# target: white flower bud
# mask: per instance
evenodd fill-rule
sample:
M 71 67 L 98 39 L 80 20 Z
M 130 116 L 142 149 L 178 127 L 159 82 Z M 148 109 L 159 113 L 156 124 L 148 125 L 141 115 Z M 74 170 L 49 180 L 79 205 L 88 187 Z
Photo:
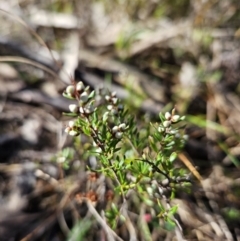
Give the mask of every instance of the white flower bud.
M 119 126 L 119 129 L 123 131 L 124 130 L 126 129 L 126 124 L 125 123 L 121 123 Z
M 85 108 L 81 107 L 79 108 L 79 112 L 83 114 L 84 113 L 84 109 Z
M 114 97 L 116 98 L 112 98 L 112 102 L 115 106 L 117 104 L 118 98 Z
M 71 128 L 73 128 L 75 124 L 75 122 L 73 121 L 69 121 L 68 127 L 69 126 Z
M 86 103 L 88 100 L 88 96 L 87 92 L 83 92 L 80 96 L 80 100 L 84 103 Z
M 123 134 L 122 132 L 117 132 L 116 131 L 115 136 L 117 139 L 121 139 Z
M 73 130 L 72 129 L 69 133 L 69 135 L 74 136 L 80 135 L 79 134 L 77 131 Z
M 107 95 L 105 97 L 106 101 L 110 101 L 111 97 Z
M 107 108 L 108 110 L 112 110 L 113 108 L 113 106 L 112 105 L 108 105 Z
M 64 131 L 67 133 L 68 133 L 72 130 L 71 129 L 68 125 L 68 127 L 66 127 Z
M 178 130 L 170 130 L 169 133 L 173 135 L 177 134 L 178 132 Z
M 170 120 L 171 116 L 172 115 L 168 112 L 166 112 L 165 115 L 166 120 Z
M 102 154 L 102 150 L 99 146 L 99 148 L 96 148 L 95 152 L 100 154 L 101 152 Z
M 69 107 L 70 112 L 75 113 L 79 112 L 78 111 L 78 106 L 75 104 L 70 104 Z
M 170 121 L 164 121 L 163 124 L 163 126 L 167 128 L 168 127 L 172 124 L 171 123 Z
M 178 122 L 180 118 L 180 116 L 178 115 L 174 115 L 173 117 L 172 115 L 171 121 L 174 122 Z
M 77 83 L 76 88 L 77 91 L 80 92 L 83 90 L 84 90 L 85 87 L 84 86 L 83 82 L 81 81 Z
M 111 93 L 112 98 L 113 97 L 116 97 L 116 91 L 115 91 Z
M 119 130 L 119 127 L 118 126 L 114 126 L 112 129 L 112 132 L 115 133 Z
M 158 127 L 158 131 L 161 133 L 165 131 L 166 130 L 162 127 Z
M 60 156 L 62 157 L 58 157 L 57 160 L 58 163 L 64 163 L 66 161 L 66 157 Z
M 74 95 L 75 89 L 75 88 L 73 85 L 69 85 L 68 87 L 67 85 L 66 92 L 68 95 Z

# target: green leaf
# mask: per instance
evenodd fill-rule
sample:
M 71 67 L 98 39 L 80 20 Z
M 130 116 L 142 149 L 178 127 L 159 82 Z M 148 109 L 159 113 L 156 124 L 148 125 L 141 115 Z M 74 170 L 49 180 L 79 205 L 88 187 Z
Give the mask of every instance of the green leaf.
M 170 218 L 167 218 L 166 222 L 165 223 L 165 229 L 169 231 L 173 231 L 175 229 L 176 225 Z
M 68 170 L 69 168 L 69 163 L 68 162 L 64 162 L 62 166 L 64 170 Z
M 105 140 L 107 139 L 107 126 L 106 125 L 102 125 L 101 136 L 102 139 Z
M 85 220 L 81 220 L 76 224 L 74 225 L 73 229 L 69 232 L 68 236 L 67 241 L 72 241 L 76 240 L 80 241 L 85 240 L 84 238 L 89 229 L 91 228 L 92 222 L 89 220 L 83 219 Z
M 170 157 L 169 160 L 171 162 L 173 162 L 177 157 L 177 153 L 175 152 L 173 152 Z
M 159 132 L 155 132 L 153 135 L 154 139 L 156 139 L 156 141 L 161 142 L 162 141 L 162 137 L 160 133 Z
M 69 113 L 63 112 L 62 114 L 65 116 L 75 117 L 79 114 L 73 113 Z
M 178 205 L 176 205 L 170 208 L 172 209 L 169 210 L 169 214 L 173 215 L 177 213 L 178 207 Z
M 170 142 L 165 146 L 168 147 L 175 145 L 175 141 L 172 141 Z
M 78 126 L 83 127 L 85 127 L 87 124 L 87 122 L 83 119 L 79 117 L 77 120 L 77 122 Z
M 126 220 L 126 218 L 122 215 L 119 216 L 119 217 L 122 222 L 125 222 Z
M 104 215 L 105 215 L 105 217 L 109 219 L 113 219 L 115 217 L 114 213 L 110 211 L 106 211 Z
M 100 154 L 102 155 L 100 155 L 101 161 L 104 165 L 107 165 L 108 164 L 108 160 L 105 155 Z
M 88 99 L 90 99 L 94 97 L 95 95 L 95 91 L 94 90 L 88 95 Z
M 166 120 L 164 115 L 160 112 L 159 115 L 159 117 L 162 123 L 163 122 Z
M 76 98 L 70 96 L 64 92 L 63 93 L 62 95 L 64 95 L 62 96 L 68 99 L 71 99 L 72 100 Z
M 116 148 L 114 149 L 114 153 L 115 153 L 121 150 L 123 148 L 119 147 L 121 148 Z
M 106 112 L 104 113 L 102 119 L 104 124 L 108 119 L 109 117 L 109 112 Z
M 119 213 L 119 212 L 116 205 L 113 203 L 111 204 L 111 208 L 113 212 L 115 215 Z
M 89 128 L 90 127 L 84 126 L 82 128 L 84 134 L 88 136 L 91 136 L 91 132 Z
M 145 199 L 143 200 L 146 205 L 152 207 L 154 206 L 154 202 L 152 200 L 148 199 Z
M 86 86 L 85 91 L 87 92 L 90 88 L 90 86 Z

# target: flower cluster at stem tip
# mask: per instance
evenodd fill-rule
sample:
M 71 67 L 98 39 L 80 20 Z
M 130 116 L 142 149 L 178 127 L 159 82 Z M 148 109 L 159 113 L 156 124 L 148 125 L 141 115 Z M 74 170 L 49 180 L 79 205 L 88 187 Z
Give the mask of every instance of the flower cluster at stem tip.
M 177 128 L 173 128 L 172 125 L 184 120 L 185 118 L 185 116 L 176 115 L 175 112 L 175 107 L 170 114 L 170 112 L 166 112 L 164 116 L 164 118 L 160 124 L 158 128 L 158 130 L 160 133 L 164 133 L 168 134 L 173 135 L 177 138 L 180 138 L 179 130 Z M 188 137 L 187 135 L 183 135 L 183 141 L 185 141 L 189 138 Z
M 68 85 L 63 93 L 63 96 L 69 99 L 74 99 L 78 101 L 78 103 L 69 105 L 69 109 L 70 113 L 74 116 L 82 115 L 85 116 L 89 115 L 93 113 L 95 109 L 93 96 L 94 96 L 94 92 L 90 93 L 90 89 L 89 86 L 85 87 L 83 83 L 81 81 L 76 84 L 74 84 Z M 65 129 L 65 132 L 72 136 L 78 136 L 81 132 L 81 130 L 77 124 L 77 121 L 73 120 L 69 121 L 68 125 Z
M 63 92 L 63 96 L 70 99 L 75 99 L 78 103 L 69 105 L 69 109 L 71 116 L 88 118 L 91 115 L 97 110 L 97 107 L 94 105 L 96 101 L 95 91 L 90 92 L 89 86 L 85 87 L 81 81 L 76 84 L 72 84 L 66 87 L 65 91 Z M 110 116 L 117 116 L 123 109 L 123 105 L 119 103 L 119 100 L 116 95 L 116 92 L 106 94 L 102 91 L 99 95 L 104 97 L 106 109 L 102 117 L 104 123 Z M 81 128 L 80 128 L 77 120 L 70 120 L 66 129 L 65 127 L 65 132 L 72 136 L 78 136 L 81 132 Z M 117 139 L 122 139 L 123 133 L 127 128 L 126 123 L 121 123 L 111 128 L 110 132 L 111 132 L 113 136 Z

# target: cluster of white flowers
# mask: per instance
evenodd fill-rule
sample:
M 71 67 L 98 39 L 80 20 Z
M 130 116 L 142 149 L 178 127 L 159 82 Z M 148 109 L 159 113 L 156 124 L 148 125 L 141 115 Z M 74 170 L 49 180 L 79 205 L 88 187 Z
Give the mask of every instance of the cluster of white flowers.
M 113 92 L 109 95 L 107 95 L 106 94 L 105 99 L 108 103 L 107 108 L 110 113 L 114 115 L 117 115 L 119 111 L 121 111 L 123 109 L 123 105 L 119 104 L 119 100 L 116 96 L 116 92 Z
M 89 87 L 85 87 L 83 83 L 84 82 L 79 81 L 76 85 L 71 85 L 67 86 L 63 94 L 65 97 L 77 100 L 79 104 L 70 104 L 69 107 L 69 111 L 74 114 L 79 114 L 88 115 L 93 113 L 95 109 L 94 104 L 93 106 L 93 101 L 89 94 Z M 79 129 L 74 121 L 69 121 L 69 123 L 65 130 L 65 132 L 69 134 L 69 135 L 76 136 L 80 134 L 80 130 Z
M 91 101 L 90 101 L 88 90 L 88 86 L 86 89 L 84 85 L 81 81 L 77 83 L 76 86 L 70 85 L 67 87 L 64 93 L 69 97 L 76 99 L 79 101 L 79 104 L 70 104 L 69 107 L 70 112 L 73 113 L 89 114 L 93 113 L 95 109 L 93 105 L 93 101 Z M 89 103 L 88 103 L 89 101 L 91 102 Z
M 179 136 L 179 131 L 176 129 L 172 128 L 172 124 L 173 124 L 177 123 L 185 118 L 184 116 L 182 117 L 179 115 L 175 115 L 175 108 L 174 110 L 173 108 L 172 113 L 168 112 L 165 113 L 165 119 L 162 123 L 158 128 L 158 130 L 160 133 L 167 132 L 169 134 L 175 135 L 177 137 L 178 134 Z
M 87 94 L 85 89 L 86 89 L 83 83 L 83 82 L 79 81 L 81 82 L 79 82 L 75 85 L 71 84 L 73 85 L 68 85 L 66 88 L 66 89 L 63 94 L 67 97 L 69 97 L 75 99 L 80 95 L 84 96 L 81 98 L 84 100 L 86 100 L 86 94 Z
M 168 112 L 166 112 L 165 115 L 166 120 L 163 122 L 163 126 L 166 128 L 170 126 L 172 123 L 176 123 L 180 120 L 180 116 L 178 115 L 173 115 Z
M 80 130 L 79 129 L 76 125 L 75 121 L 71 121 L 73 120 L 69 121 L 68 125 L 65 129 L 65 132 L 72 136 L 78 136 L 80 134 Z
M 69 111 L 74 114 L 87 117 L 89 115 L 93 113 L 96 109 L 93 104 L 95 99 L 94 96 L 89 94 L 89 87 L 85 87 L 81 81 L 74 85 L 70 85 L 65 89 L 64 93 L 63 93 L 65 97 L 77 100 L 79 103 L 69 105 Z M 119 100 L 116 95 L 116 91 L 111 93 L 105 94 L 105 93 L 101 95 L 105 97 L 107 111 L 103 114 L 103 120 L 106 121 L 110 115 L 117 116 L 123 109 L 123 105 L 119 103 Z M 81 130 L 76 121 L 69 121 L 68 125 L 65 129 L 65 132 L 72 136 L 77 136 L 80 134 Z M 111 129 L 112 136 L 118 139 L 121 139 L 125 130 L 127 129 L 126 123 L 122 123 L 115 126 Z
M 121 139 L 123 135 L 123 133 L 126 129 L 127 128 L 125 123 L 121 123 L 120 125 L 116 126 L 115 125 L 112 129 L 112 132 L 117 139 Z

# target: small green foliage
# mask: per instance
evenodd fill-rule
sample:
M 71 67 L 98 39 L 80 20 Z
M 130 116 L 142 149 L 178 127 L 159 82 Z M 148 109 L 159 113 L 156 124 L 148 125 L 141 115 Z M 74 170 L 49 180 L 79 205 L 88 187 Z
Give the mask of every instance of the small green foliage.
M 60 166 L 62 166 L 63 169 L 67 170 L 69 167 L 69 165 L 73 158 L 74 154 L 74 149 L 70 148 L 65 148 L 59 153 L 58 154 L 55 160 Z
M 114 185 L 116 195 L 122 197 L 125 203 L 129 193 L 134 192 L 138 196 L 139 200 L 147 206 L 155 209 L 158 217 L 166 221 L 166 226 L 170 229 L 175 227 L 173 216 L 177 211 L 177 205 L 167 209 L 163 203 L 167 200 L 173 198 L 178 185 L 182 187 L 185 183 L 189 182 L 186 173 L 183 169 L 174 167 L 175 161 L 179 152 L 183 146 L 186 140 L 181 123 L 184 118 L 179 115 L 175 114 L 175 108 L 171 112 L 159 113 L 160 123 L 142 124 L 140 129 L 138 123 L 134 117 L 130 115 L 121 102 L 117 97 L 116 93 L 111 93 L 104 90 L 90 92 L 89 87 L 85 87 L 83 83 L 80 82 L 75 85 L 68 86 L 64 92 L 64 96 L 75 99 L 78 104 L 69 106 L 70 112 L 76 114 L 76 119 L 70 121 L 65 130 L 66 133 L 73 136 L 86 135 L 89 139 L 91 148 L 88 149 L 98 160 L 98 165 L 94 170 L 104 175 L 111 180 Z M 113 229 L 116 228 L 117 220 L 125 220 L 124 216 L 117 204 L 113 202 L 110 208 L 105 211 L 105 217 Z
M 112 203 L 111 208 L 107 211 L 105 213 L 105 217 L 107 218 L 110 225 L 113 229 L 115 229 L 117 225 L 117 222 L 118 218 L 122 217 L 122 216 L 119 211 L 117 207 L 114 203 Z
M 75 224 L 75 225 L 71 231 L 68 236 L 67 241 L 74 241 L 78 240 L 79 241 L 84 240 L 84 238 L 86 234 L 89 230 L 90 229 L 92 224 L 90 220 L 80 220 L 79 222 Z
M 240 216 L 240 211 L 238 209 L 229 207 L 230 208 L 227 208 L 223 209 L 223 214 L 228 221 L 230 221 L 235 222 L 239 220 Z
M 169 231 L 173 231 L 175 229 L 176 225 L 174 221 L 169 218 L 168 218 L 164 221 L 166 221 L 165 224 L 165 229 Z

